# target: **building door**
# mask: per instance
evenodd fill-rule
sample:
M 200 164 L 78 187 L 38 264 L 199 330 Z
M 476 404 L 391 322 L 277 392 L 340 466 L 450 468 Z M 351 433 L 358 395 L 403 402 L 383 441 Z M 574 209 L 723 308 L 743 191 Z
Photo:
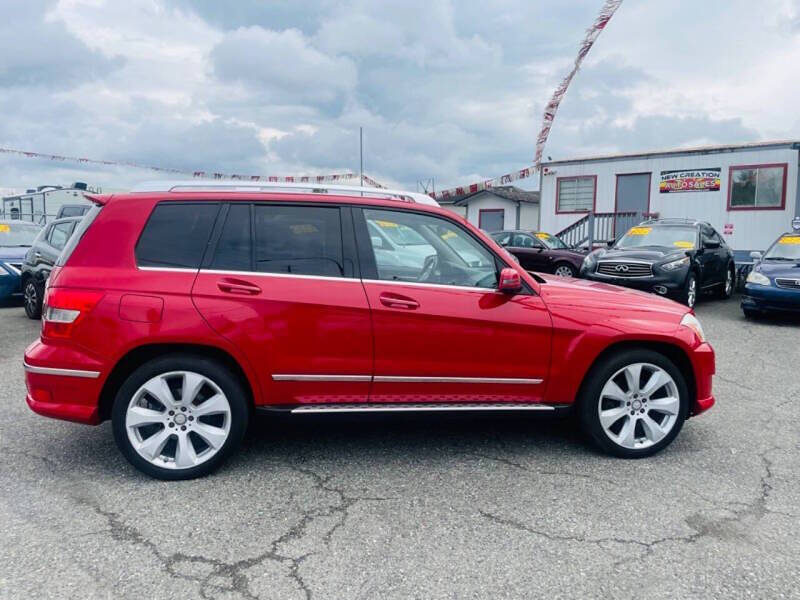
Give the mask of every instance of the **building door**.
M 504 228 L 504 209 L 479 209 L 479 228 L 487 232 L 491 232 L 502 231 Z
M 616 186 L 615 212 L 639 213 L 637 217 L 631 218 L 619 218 L 619 223 L 615 218 L 615 237 L 621 235 L 628 226 L 638 224 L 644 214 L 649 212 L 650 190 L 651 173 L 638 173 L 634 174 L 623 174 L 617 175 Z

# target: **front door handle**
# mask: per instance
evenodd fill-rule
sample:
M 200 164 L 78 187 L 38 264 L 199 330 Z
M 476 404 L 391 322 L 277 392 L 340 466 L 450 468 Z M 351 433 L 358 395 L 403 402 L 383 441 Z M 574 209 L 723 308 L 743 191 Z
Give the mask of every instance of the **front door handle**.
M 419 302 L 411 298 L 397 294 L 389 293 L 382 293 L 379 297 L 382 304 L 391 308 L 414 309 L 419 308 Z
M 246 281 L 235 279 L 226 278 L 217 282 L 217 286 L 220 291 L 227 293 L 241 295 L 256 295 L 261 293 L 261 287 Z

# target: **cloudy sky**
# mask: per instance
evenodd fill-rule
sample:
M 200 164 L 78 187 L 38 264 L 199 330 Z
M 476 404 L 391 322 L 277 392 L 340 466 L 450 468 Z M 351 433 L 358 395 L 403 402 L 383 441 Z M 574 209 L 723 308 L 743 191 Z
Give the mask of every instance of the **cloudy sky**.
M 255 174 L 311 174 L 358 170 L 358 126 L 365 131 L 365 171 L 379 181 L 414 187 L 417 180 L 435 177 L 437 188 L 494 176 L 531 163 L 543 106 L 573 60 L 580 40 L 602 0 L 319 0 L 314 2 L 299 0 L 0 0 L 0 147 L 136 162 L 176 168 Z M 545 153 L 553 157 L 778 138 L 800 138 L 800 78 L 794 75 L 800 62 L 800 0 L 760 0 L 756 11 L 753 0 L 626 0 L 588 57 L 563 103 Z M 159 175 L 129 168 L 93 168 L 0 155 L 0 189 L 81 181 L 119 190 Z

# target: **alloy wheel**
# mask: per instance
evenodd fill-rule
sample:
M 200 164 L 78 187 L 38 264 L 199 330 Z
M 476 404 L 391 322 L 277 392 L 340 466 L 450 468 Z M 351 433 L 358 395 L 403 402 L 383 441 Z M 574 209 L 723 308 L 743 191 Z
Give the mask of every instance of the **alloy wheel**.
M 600 424 L 604 432 L 612 442 L 626 449 L 644 449 L 655 445 L 671 432 L 677 423 L 680 410 L 680 396 L 677 384 L 667 371 L 657 365 L 649 363 L 635 363 L 623 367 L 608 379 L 601 392 L 597 407 Z
M 573 277 L 573 272 L 571 268 L 565 265 L 561 265 L 555 269 L 554 274 L 560 277 Z
M 222 389 L 208 377 L 191 371 L 174 371 L 155 376 L 147 381 L 136 391 L 127 407 L 125 418 L 125 428 L 130 442 L 135 451 L 148 462 L 158 467 L 179 470 L 192 468 L 205 462 L 217 454 L 226 442 L 231 429 L 231 406 Z
M 24 296 L 25 307 L 29 314 L 36 314 L 38 303 L 38 293 L 35 285 L 33 281 L 30 281 L 25 285 Z
M 728 269 L 727 272 L 725 286 L 725 296 L 728 297 L 732 294 L 733 281 L 733 273 L 731 269 Z
M 688 284 L 687 295 L 687 307 L 693 308 L 696 302 L 697 288 L 696 280 L 694 277 L 690 277 Z

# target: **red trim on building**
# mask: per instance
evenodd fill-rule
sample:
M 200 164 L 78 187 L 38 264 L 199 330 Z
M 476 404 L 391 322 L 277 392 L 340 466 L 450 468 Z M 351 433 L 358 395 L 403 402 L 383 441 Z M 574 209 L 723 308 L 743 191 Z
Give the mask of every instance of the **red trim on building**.
M 501 230 L 505 228 L 505 209 L 479 209 L 479 220 L 478 227 L 483 230 L 482 221 L 484 213 L 494 213 L 499 212 L 503 214 L 503 225 Z
M 785 210 L 787 189 L 788 163 L 771 163 L 771 164 L 737 165 L 729 167 L 727 205 L 727 212 L 742 211 L 752 211 Z M 772 168 L 783 167 L 783 175 L 781 204 L 777 206 L 731 206 L 733 186 L 733 171 L 747 169 Z
M 556 177 L 556 185 L 555 214 L 585 214 L 589 212 L 596 212 L 597 186 L 597 175 L 578 175 L 576 176 Z M 584 178 L 593 178 L 593 193 L 592 206 L 591 210 L 563 211 L 559 210 L 559 199 L 560 181 L 562 180 L 581 179 Z

